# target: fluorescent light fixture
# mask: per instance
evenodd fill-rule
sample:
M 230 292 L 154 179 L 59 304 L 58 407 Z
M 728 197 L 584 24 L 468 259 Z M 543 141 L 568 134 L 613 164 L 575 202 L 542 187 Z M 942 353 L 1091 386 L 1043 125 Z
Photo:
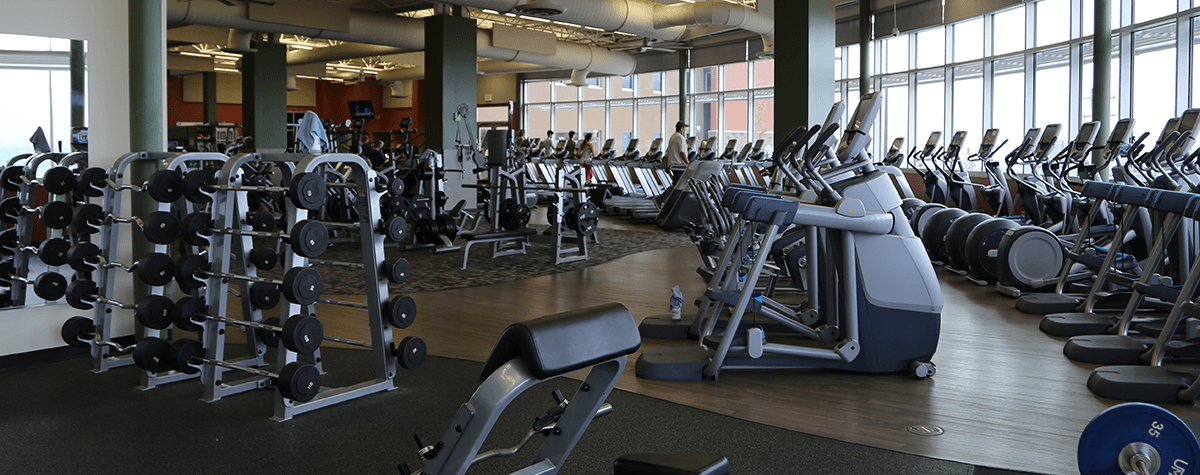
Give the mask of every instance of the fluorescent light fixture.
M 555 23 L 566 26 L 578 28 L 582 28 L 582 25 L 580 25 L 572 23 L 557 21 L 553 22 Z
M 289 46 L 291 46 L 297 49 L 308 50 L 314 49 L 310 46 L 293 44 Z
M 481 11 L 485 13 L 492 14 L 499 14 L 499 12 L 494 10 L 486 9 L 482 9 Z
M 241 55 L 235 56 L 218 55 L 214 55 L 215 58 L 229 60 L 237 60 L 241 58 Z
M 179 54 L 184 55 L 198 57 L 211 58 L 212 56 L 208 54 L 190 52 L 186 51 L 181 51 L 183 52 L 179 52 Z
M 320 77 L 305 75 L 296 75 L 297 78 L 299 78 L 315 80 L 321 79 Z
M 239 73 L 240 71 L 236 69 L 223 68 L 219 67 L 212 68 L 216 71 L 221 71 L 228 72 Z
M 338 67 L 333 68 L 336 70 L 348 72 L 361 72 L 359 71 L 361 70 L 348 68 Z

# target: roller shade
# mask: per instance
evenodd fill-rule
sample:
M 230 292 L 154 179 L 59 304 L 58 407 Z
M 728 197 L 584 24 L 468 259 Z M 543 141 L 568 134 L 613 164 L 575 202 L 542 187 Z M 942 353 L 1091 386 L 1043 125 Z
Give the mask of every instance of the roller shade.
M 841 21 L 836 24 L 836 29 L 835 40 L 838 47 L 859 43 L 860 39 L 859 35 L 860 23 L 859 19 L 856 17 L 851 20 Z
M 638 62 L 634 73 L 645 73 L 678 70 L 679 64 L 679 53 L 654 52 L 634 55 Z
M 1014 5 L 1020 4 L 1024 0 L 955 0 L 946 2 L 945 9 L 945 23 L 951 23 L 978 16 Z
M 691 65 L 693 68 L 710 66 L 747 61 L 747 42 L 743 40 L 733 43 L 709 46 L 693 49 L 691 53 Z
M 941 24 L 943 23 L 943 12 L 941 0 L 918 0 L 906 2 L 901 0 L 893 0 L 897 2 L 893 9 L 892 1 L 886 0 L 875 0 L 873 9 L 875 17 L 875 37 L 890 36 L 893 28 L 897 28 L 902 32 L 910 31 Z

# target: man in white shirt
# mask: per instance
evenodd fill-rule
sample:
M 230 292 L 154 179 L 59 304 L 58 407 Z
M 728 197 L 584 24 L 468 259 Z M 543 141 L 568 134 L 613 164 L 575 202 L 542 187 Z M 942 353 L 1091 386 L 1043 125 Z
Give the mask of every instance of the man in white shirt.
M 688 125 L 682 121 L 677 121 L 675 125 L 675 132 L 669 139 L 665 157 L 667 166 L 682 165 L 687 165 L 688 161 L 686 152 L 685 135 Z

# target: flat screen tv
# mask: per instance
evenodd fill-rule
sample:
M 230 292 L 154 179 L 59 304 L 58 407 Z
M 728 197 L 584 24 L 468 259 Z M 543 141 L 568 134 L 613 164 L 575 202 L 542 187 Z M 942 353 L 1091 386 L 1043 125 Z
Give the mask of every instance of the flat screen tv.
M 371 100 L 363 100 L 359 101 L 349 101 L 348 106 L 349 104 L 350 116 L 354 119 L 374 119 L 375 115 L 373 105 Z

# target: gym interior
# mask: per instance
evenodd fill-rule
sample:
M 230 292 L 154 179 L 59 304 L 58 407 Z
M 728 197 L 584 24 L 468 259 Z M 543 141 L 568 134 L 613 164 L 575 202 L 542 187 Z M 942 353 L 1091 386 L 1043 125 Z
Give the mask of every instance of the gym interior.
M 1 98 L 0 154 L 10 157 L 0 176 L 0 375 L 9 409 L 0 425 L 4 473 L 105 473 L 122 470 L 198 473 L 259 472 L 724 474 L 729 473 L 1184 474 L 1200 463 L 1200 319 L 1200 146 L 1200 4 L 1192 0 L 107 0 L 11 2 L 0 22 L 0 82 L 18 92 Z

